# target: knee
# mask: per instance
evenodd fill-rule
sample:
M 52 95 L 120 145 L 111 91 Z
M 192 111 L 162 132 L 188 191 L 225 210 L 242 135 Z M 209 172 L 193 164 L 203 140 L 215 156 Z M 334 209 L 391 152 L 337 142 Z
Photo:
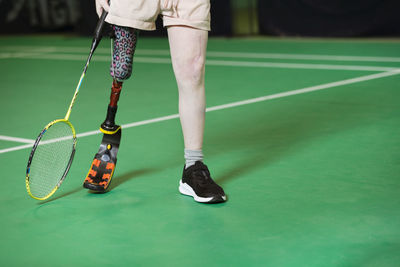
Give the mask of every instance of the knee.
M 200 86 L 204 84 L 205 57 L 201 55 L 196 55 L 192 57 L 184 56 L 174 61 L 174 69 L 176 77 L 178 84 L 182 85 L 183 88 L 190 87 L 196 87 Z

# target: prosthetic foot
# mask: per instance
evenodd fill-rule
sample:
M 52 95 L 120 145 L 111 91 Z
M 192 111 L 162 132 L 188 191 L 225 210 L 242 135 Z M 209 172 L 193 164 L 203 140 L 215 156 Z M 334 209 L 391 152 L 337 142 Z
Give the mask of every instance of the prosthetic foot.
M 100 125 L 100 131 L 103 132 L 103 137 L 98 151 L 95 155 L 90 169 L 82 186 L 96 192 L 106 192 L 111 182 L 117 161 L 117 155 L 121 138 L 121 127 L 115 124 L 115 117 L 117 110 L 117 104 L 122 85 L 122 82 L 113 81 L 112 91 L 108 108 L 106 120 Z
M 119 127 L 117 131 L 113 134 L 108 134 L 104 133 L 100 146 L 99 151 L 95 155 L 91 167 L 83 185 L 86 188 L 98 192 L 105 192 L 108 188 L 112 179 L 117 161 L 117 155 L 119 147 L 121 136 L 121 128 Z

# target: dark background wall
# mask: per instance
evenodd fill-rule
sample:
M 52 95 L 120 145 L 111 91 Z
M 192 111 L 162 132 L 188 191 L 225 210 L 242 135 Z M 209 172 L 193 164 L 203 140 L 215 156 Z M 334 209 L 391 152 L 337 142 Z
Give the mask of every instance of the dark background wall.
M 82 15 L 86 13 L 85 7 L 87 2 L 91 2 L 93 1 L 65 0 L 0 0 L 0 32 L 10 34 L 19 33 L 23 33 L 63 31 L 72 31 L 76 29 L 82 18 Z
M 95 0 L 0 0 L 0 33 L 5 34 L 57 32 L 75 32 L 82 35 L 91 35 L 97 20 L 97 16 L 95 10 Z M 212 35 L 232 35 L 230 0 L 212 0 Z M 142 32 L 142 35 L 155 36 L 166 35 L 166 31 L 162 27 L 162 21 L 160 17 L 157 21 L 157 30 L 152 32 Z
M 395 36 L 400 34 L 400 0 L 283 0 L 268 0 L 266 1 L 258 1 L 260 33 L 269 35 L 310 36 L 342 37 L 361 36 Z
M 211 0 L 212 6 L 212 30 L 211 35 L 218 36 L 247 35 L 309 36 L 336 37 L 371 36 L 400 36 L 400 0 L 249 0 Z M 0 33 L 5 34 L 62 32 L 75 33 L 82 35 L 91 35 L 97 18 L 94 6 L 94 0 L 0 0 Z M 153 32 L 142 32 L 142 35 L 155 36 L 165 36 L 166 32 L 162 27 L 162 20 L 157 20 L 158 30 Z

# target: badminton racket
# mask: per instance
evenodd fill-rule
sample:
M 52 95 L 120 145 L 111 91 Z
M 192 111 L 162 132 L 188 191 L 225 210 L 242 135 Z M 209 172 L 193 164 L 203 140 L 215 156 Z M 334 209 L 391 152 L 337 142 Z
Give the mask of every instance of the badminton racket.
M 93 54 L 99 43 L 102 37 L 101 33 L 108 13 L 104 11 L 98 21 L 92 42 L 90 52 L 67 112 L 65 118 L 52 121 L 46 125 L 37 138 L 29 156 L 26 172 L 26 186 L 28 194 L 33 198 L 39 200 L 44 200 L 53 195 L 60 186 L 67 175 L 73 161 L 77 139 L 75 130 L 69 119 L 72 108 L 78 96 L 79 90 Z

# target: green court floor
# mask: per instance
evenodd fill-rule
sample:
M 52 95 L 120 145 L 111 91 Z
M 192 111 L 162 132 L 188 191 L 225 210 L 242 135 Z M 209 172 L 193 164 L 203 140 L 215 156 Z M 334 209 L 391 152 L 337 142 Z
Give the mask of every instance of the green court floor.
M 16 36 L 0 38 L 0 78 L 1 82 L 0 113 L 0 168 L 1 172 L 0 207 L 0 266 L 400 266 L 400 40 L 290 39 L 209 39 L 206 73 L 207 106 L 205 144 L 205 160 L 214 179 L 223 186 L 228 196 L 228 202 L 214 205 L 199 204 L 178 192 L 178 185 L 183 166 L 183 143 L 179 121 L 174 115 L 178 113 L 176 84 L 169 59 L 167 39 L 143 38 L 139 40 L 132 78 L 125 83 L 119 104 L 117 122 L 123 125 L 123 134 L 116 172 L 109 193 L 93 195 L 81 187 L 102 136 L 96 131 L 104 118 L 112 80 L 109 76 L 110 42 L 103 40 L 88 71 L 70 119 L 79 134 L 75 159 L 67 178 L 53 197 L 46 201 L 38 201 L 29 197 L 25 188 L 25 170 L 31 144 L 43 127 L 52 119 L 63 118 L 78 81 L 89 50 L 90 39 L 67 36 Z

